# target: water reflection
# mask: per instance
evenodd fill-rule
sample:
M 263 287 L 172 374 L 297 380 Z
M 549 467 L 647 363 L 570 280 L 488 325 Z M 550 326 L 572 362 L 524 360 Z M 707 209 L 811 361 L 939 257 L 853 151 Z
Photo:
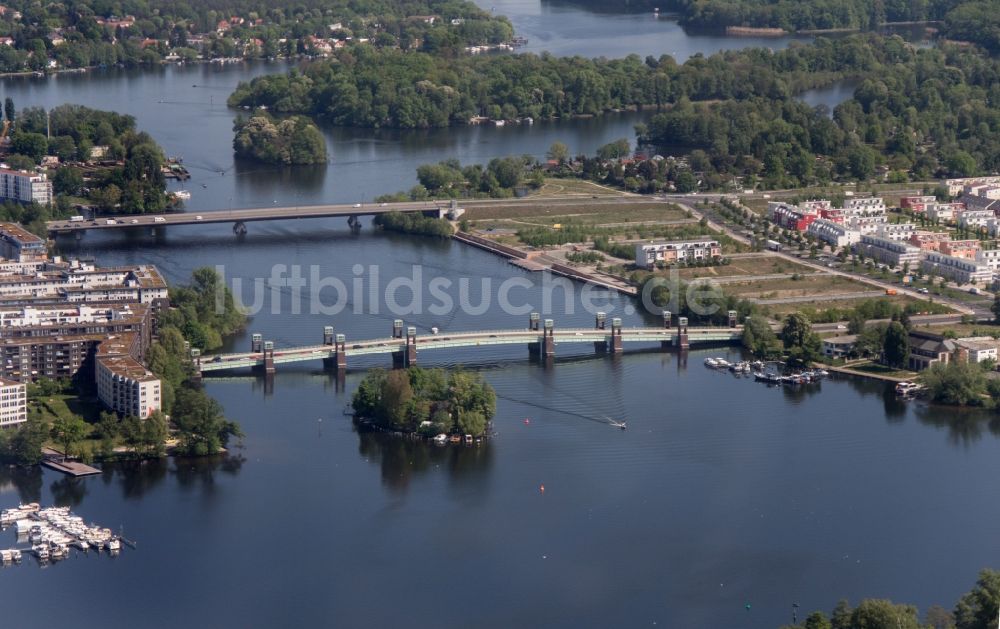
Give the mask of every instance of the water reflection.
M 43 483 L 43 473 L 40 466 L 24 467 L 8 467 L 0 466 L 0 493 L 4 493 L 11 487 L 17 492 L 20 503 L 41 502 L 41 491 Z
M 139 499 L 152 490 L 157 488 L 170 476 L 176 478 L 178 487 L 186 489 L 199 488 L 210 492 L 214 489 L 216 474 L 237 475 L 246 459 L 241 453 L 230 453 L 211 457 L 171 457 L 151 460 L 110 462 L 103 465 L 101 478 L 105 485 L 110 485 L 117 480 L 121 485 L 123 496 L 127 499 Z M 55 482 L 52 490 L 55 495 Z
M 956 446 L 960 446 L 966 449 L 983 438 L 986 433 L 996 436 L 1000 436 L 1000 418 L 993 412 L 982 409 L 954 408 L 921 403 L 915 409 L 916 416 L 922 424 L 946 430 L 949 444 Z
M 434 445 L 422 440 L 404 438 L 384 433 L 372 432 L 358 432 L 359 442 L 358 450 L 360 455 L 368 461 L 379 465 L 383 483 L 386 487 L 399 492 L 406 492 L 413 478 L 436 469 L 445 470 L 453 485 L 466 487 L 481 484 L 489 475 L 493 462 L 492 446 L 488 441 L 478 445 L 450 444 L 443 446 Z
M 66 506 L 74 508 L 79 506 L 88 492 L 86 479 L 68 476 L 64 476 L 50 484 L 50 491 L 52 495 L 52 502 L 57 506 Z

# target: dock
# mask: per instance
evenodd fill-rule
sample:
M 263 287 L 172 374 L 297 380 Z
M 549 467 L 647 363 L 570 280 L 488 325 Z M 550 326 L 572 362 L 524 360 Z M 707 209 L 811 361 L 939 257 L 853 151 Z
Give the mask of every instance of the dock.
M 66 474 L 75 477 L 79 477 L 97 474 L 101 474 L 101 470 L 79 462 L 70 461 L 62 462 L 47 459 L 42 461 L 42 465 L 49 468 Z
M 101 470 L 77 461 L 66 460 L 62 453 L 49 448 L 43 448 L 43 456 L 42 465 L 49 468 L 74 477 L 79 477 L 100 474 Z

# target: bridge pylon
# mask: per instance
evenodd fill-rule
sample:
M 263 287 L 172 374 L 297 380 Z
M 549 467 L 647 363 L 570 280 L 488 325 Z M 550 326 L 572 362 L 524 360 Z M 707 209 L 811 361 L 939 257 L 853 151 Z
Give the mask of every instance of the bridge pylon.
M 554 321 L 551 319 L 545 319 L 543 325 L 543 335 L 540 344 L 540 352 L 543 359 L 549 358 L 555 356 Z
M 682 350 L 688 350 L 690 346 L 688 334 L 688 317 L 678 317 L 678 322 L 677 347 Z
M 334 343 L 334 330 L 333 326 L 324 326 L 323 333 L 323 346 L 332 346 Z
M 343 373 L 346 369 L 347 364 L 346 357 L 346 338 L 344 334 L 337 334 L 333 337 L 332 346 L 332 352 L 323 360 L 325 368 L 332 369 L 336 372 Z
M 404 322 L 400 319 L 393 320 L 392 338 L 398 339 L 403 337 Z
M 730 328 L 736 328 L 737 324 L 738 314 L 736 310 L 728 310 L 728 324 Z
M 663 320 L 663 328 L 668 329 L 672 326 L 672 312 L 668 310 L 664 310 L 662 314 Z M 673 348 L 673 341 L 661 341 L 661 349 L 666 350 Z
M 273 341 L 265 341 L 263 347 L 263 369 L 265 374 L 271 374 L 275 373 L 274 352 L 274 346 Z
M 532 312 L 529 316 L 529 325 L 528 329 L 534 331 L 538 331 L 540 322 L 540 314 L 537 312 Z
M 261 353 L 263 350 L 263 338 L 262 334 L 254 333 L 251 338 L 251 353 Z
M 595 330 L 602 330 L 606 329 L 606 322 L 607 316 L 605 312 L 597 312 L 595 316 Z M 606 341 L 594 341 L 594 348 L 596 353 L 602 353 L 608 350 L 608 345 Z
M 623 351 L 622 320 L 619 318 L 612 319 L 611 335 L 609 341 L 609 350 L 614 354 L 621 354 Z

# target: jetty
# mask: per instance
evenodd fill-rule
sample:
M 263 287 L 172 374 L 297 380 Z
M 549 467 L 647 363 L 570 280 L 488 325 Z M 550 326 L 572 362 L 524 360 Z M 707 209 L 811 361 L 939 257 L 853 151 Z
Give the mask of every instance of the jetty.
M 101 474 L 101 470 L 80 462 L 69 460 L 61 453 L 50 448 L 42 448 L 43 458 L 41 464 L 46 467 L 74 477 L 79 477 L 97 474 Z

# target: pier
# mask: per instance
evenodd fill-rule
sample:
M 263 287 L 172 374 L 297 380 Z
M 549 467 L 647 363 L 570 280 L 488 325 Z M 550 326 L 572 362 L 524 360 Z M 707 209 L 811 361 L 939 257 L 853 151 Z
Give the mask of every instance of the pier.
M 336 371 L 346 370 L 350 357 L 369 355 L 391 355 L 395 367 L 408 367 L 417 363 L 419 353 L 432 350 L 513 345 L 527 346 L 530 355 L 545 359 L 553 357 L 560 344 L 591 344 L 598 353 L 623 353 L 625 344 L 658 343 L 662 349 L 688 350 L 693 344 L 721 344 L 739 341 L 742 337 L 742 326 L 737 326 L 735 310 L 728 313 L 729 327 L 689 328 L 687 317 L 674 317 L 668 312 L 663 313 L 663 327 L 624 328 L 620 318 L 609 319 L 605 313 L 596 313 L 594 328 L 558 329 L 552 319 L 542 319 L 538 313 L 530 313 L 527 329 L 449 332 L 420 336 L 414 326 L 407 327 L 402 320 L 394 320 L 391 337 L 349 342 L 345 334 L 336 333 L 331 325 L 323 329 L 322 344 L 299 347 L 277 348 L 260 334 L 252 334 L 250 352 L 209 355 L 202 356 L 196 349 L 192 353 L 192 359 L 199 374 L 250 368 L 273 374 L 278 365 L 322 360 L 325 366 Z
M 97 474 L 101 474 L 101 470 L 77 461 L 71 461 L 66 459 L 65 455 L 48 447 L 42 448 L 43 459 L 41 464 L 46 467 L 74 477 L 79 477 Z

